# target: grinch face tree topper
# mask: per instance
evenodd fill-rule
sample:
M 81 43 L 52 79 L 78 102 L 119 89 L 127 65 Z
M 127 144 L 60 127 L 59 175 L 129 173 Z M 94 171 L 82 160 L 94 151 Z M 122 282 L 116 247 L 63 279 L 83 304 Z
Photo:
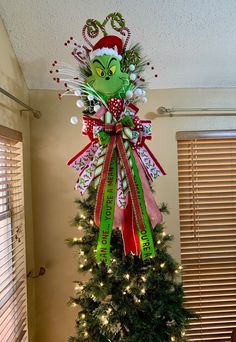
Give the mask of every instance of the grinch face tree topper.
M 133 103 L 146 102 L 145 92 L 146 84 L 142 74 L 145 68 L 149 66 L 151 72 L 155 67 L 151 67 L 149 61 L 141 56 L 142 50 L 140 44 L 136 44 L 128 48 L 128 44 L 130 39 L 130 31 L 125 25 L 125 21 L 120 13 L 113 13 L 108 15 L 102 23 L 94 19 L 88 19 L 82 31 L 83 37 L 87 45 L 80 45 L 72 36 L 63 44 L 66 46 L 72 46 L 72 54 L 79 65 L 79 69 L 64 63 L 58 63 L 56 60 L 52 65 L 55 69 L 50 71 L 55 82 L 61 83 L 65 86 L 66 90 L 63 94 L 59 94 L 60 97 L 73 94 L 78 97 L 77 106 L 84 109 L 84 113 L 93 114 L 98 110 L 101 104 L 106 105 L 109 98 L 124 98 L 126 103 L 131 102 Z M 110 23 L 114 30 L 119 33 L 120 37 L 113 35 L 107 35 L 106 26 Z M 101 32 L 104 36 L 93 45 L 89 39 L 96 39 Z
M 95 207 L 94 220 L 99 229 L 97 256 L 97 262 L 110 263 L 110 243 L 112 228 L 120 228 L 123 237 L 125 254 L 141 255 L 144 260 L 154 256 L 155 252 L 152 237 L 152 230 L 162 218 L 154 199 L 149 185 L 157 176 L 166 174 L 144 141 L 151 139 L 151 123 L 147 120 L 140 120 L 137 115 L 138 109 L 135 105 L 139 102 L 146 102 L 145 91 L 145 82 L 142 73 L 148 65 L 150 70 L 154 69 L 146 59 L 141 56 L 141 48 L 139 43 L 128 48 L 130 32 L 126 25 L 121 13 L 112 13 L 107 16 L 103 23 L 93 19 L 88 19 L 82 31 L 83 37 L 87 45 L 80 45 L 71 37 L 65 43 L 66 47 L 73 45 L 72 55 L 79 64 L 78 69 L 56 61 L 53 64 L 55 75 L 53 79 L 58 83 L 63 82 L 66 89 L 64 93 L 59 95 L 61 97 L 65 95 L 74 95 L 79 98 L 76 103 L 78 107 L 84 108 L 83 124 L 82 133 L 89 137 L 90 143 L 67 163 L 78 171 L 79 177 L 75 187 L 83 195 L 89 186 L 93 185 L 97 190 L 97 197 Z M 124 40 L 115 35 L 108 35 L 105 28 L 109 22 L 113 28 Z M 89 39 L 97 38 L 100 31 L 104 36 L 93 45 Z
M 107 36 L 103 38 L 95 45 L 94 50 L 95 52 L 90 64 L 92 75 L 87 78 L 86 82 L 101 95 L 104 99 L 108 99 L 110 97 L 125 97 L 126 92 L 130 87 L 130 82 L 129 75 L 126 73 L 121 71 L 121 67 L 120 62 L 122 58 L 121 54 L 122 52 L 122 41 L 118 37 L 114 36 Z

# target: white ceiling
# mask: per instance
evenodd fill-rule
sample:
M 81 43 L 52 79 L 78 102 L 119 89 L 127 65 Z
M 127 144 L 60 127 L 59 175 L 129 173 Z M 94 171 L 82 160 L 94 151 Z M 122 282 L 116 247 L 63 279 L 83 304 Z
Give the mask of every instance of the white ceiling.
M 73 58 L 63 44 L 70 35 L 76 37 L 79 42 L 83 42 L 81 34 L 81 30 L 87 18 L 95 18 L 102 21 L 109 12 L 120 11 L 126 19 L 126 24 L 131 30 L 133 42 L 141 42 L 145 52 L 151 59 L 159 75 L 157 79 L 153 78 L 151 82 L 151 88 L 181 88 L 204 87 L 236 87 L 236 0 L 230 0 L 78 0 L 0 0 L 0 13 L 5 24 L 29 88 L 34 89 L 51 89 L 55 87 L 48 72 L 51 62 L 56 59 L 62 61 L 73 63 Z

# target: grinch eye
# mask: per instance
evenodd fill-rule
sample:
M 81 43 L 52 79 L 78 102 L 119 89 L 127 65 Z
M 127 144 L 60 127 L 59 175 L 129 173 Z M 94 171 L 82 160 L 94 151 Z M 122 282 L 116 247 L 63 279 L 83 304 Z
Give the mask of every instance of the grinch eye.
M 116 66 L 114 65 L 110 68 L 109 73 L 110 77 L 112 75 L 116 72 Z
M 102 77 L 106 76 L 105 75 L 104 71 L 100 68 L 99 69 L 97 66 L 96 71 L 98 75 L 98 76 Z

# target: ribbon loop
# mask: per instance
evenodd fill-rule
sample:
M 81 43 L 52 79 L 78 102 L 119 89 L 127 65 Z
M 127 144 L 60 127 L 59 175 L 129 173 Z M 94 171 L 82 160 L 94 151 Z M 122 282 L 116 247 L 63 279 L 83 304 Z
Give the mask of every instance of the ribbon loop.
M 135 126 L 132 119 L 130 115 L 127 115 L 119 121 L 117 122 L 115 121 L 113 117 L 113 124 L 111 118 L 110 114 L 112 113 L 108 112 L 104 114 L 104 124 L 103 129 L 105 130 L 101 130 L 98 134 L 98 138 L 99 142 L 101 145 L 105 145 L 109 143 L 110 139 L 110 135 L 115 135 L 121 133 L 122 133 L 123 140 L 124 139 L 132 140 L 133 136 L 133 131 L 130 129 L 135 127 Z
M 121 122 L 119 122 L 115 124 L 115 132 L 116 134 L 120 133 L 123 128 L 123 126 Z

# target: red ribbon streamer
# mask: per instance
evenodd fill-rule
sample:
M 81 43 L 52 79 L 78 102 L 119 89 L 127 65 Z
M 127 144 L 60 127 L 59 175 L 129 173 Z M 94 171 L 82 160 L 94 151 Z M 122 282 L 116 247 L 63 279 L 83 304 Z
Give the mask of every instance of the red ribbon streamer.
M 118 153 L 123 163 L 129 185 L 131 198 L 136 219 L 139 226 L 140 230 L 145 230 L 145 224 L 143 220 L 143 216 L 140 204 L 136 187 L 131 169 L 129 163 L 121 136 L 119 135 L 111 135 L 110 141 L 109 141 L 106 155 L 102 172 L 101 180 L 98 188 L 96 205 L 95 208 L 95 223 L 100 227 L 100 220 L 103 203 L 103 196 L 105 188 L 105 185 L 108 174 L 109 166 L 112 156 L 114 148 L 117 147 Z

